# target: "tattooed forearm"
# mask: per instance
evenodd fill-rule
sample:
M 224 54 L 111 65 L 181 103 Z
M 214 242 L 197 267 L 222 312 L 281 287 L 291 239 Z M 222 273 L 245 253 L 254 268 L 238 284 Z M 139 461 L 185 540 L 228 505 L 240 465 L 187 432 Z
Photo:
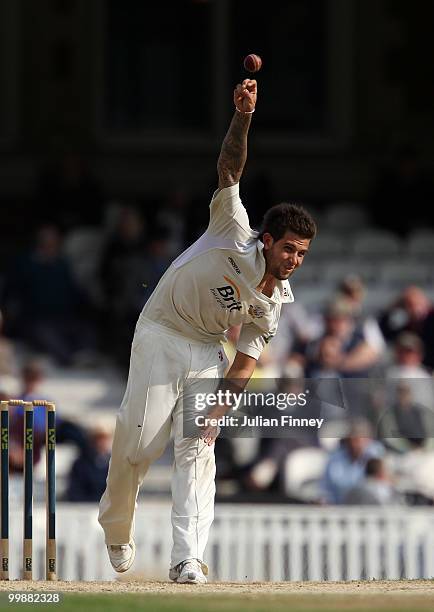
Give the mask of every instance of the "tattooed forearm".
M 242 113 L 235 111 L 231 124 L 223 142 L 217 165 L 219 180 L 219 188 L 223 188 L 235 184 L 240 180 L 247 157 L 247 137 L 249 128 L 251 121 L 251 114 Z

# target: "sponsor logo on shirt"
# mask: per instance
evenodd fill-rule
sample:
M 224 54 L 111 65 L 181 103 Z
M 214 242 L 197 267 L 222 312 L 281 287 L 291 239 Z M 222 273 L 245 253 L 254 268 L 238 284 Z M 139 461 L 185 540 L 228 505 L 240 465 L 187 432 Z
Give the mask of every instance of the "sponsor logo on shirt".
M 232 257 L 228 257 L 228 261 L 229 261 L 232 267 L 233 267 L 237 274 L 241 274 L 241 270 L 240 269 L 233 258 Z
M 248 311 L 249 315 L 253 318 L 262 318 L 265 314 L 265 313 L 264 309 L 259 306 L 255 305 L 250 305 Z
M 286 298 L 290 298 L 290 294 L 287 286 L 284 286 L 283 289 L 283 297 Z
M 223 277 L 228 284 L 220 287 L 212 288 L 211 292 L 220 306 L 221 307 L 230 311 L 237 310 L 241 310 L 240 291 L 234 281 L 230 277 L 224 276 Z

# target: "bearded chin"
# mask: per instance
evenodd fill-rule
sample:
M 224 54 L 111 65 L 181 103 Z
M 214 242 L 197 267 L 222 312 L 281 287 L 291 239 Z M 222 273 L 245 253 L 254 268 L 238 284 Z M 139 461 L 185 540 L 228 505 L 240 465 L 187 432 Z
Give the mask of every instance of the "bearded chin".
M 292 276 L 295 270 L 291 270 L 289 273 L 281 274 L 280 271 L 278 276 L 275 277 L 282 281 L 286 280 Z
M 278 280 L 283 281 L 287 279 L 291 275 L 282 274 L 279 268 L 277 268 L 274 273 L 273 276 Z

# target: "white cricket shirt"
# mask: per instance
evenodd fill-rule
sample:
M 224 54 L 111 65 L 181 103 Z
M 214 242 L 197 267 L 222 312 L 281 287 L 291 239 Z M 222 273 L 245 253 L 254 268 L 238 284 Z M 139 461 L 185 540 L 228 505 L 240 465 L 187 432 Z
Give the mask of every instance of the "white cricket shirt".
M 239 186 L 237 184 L 214 193 L 210 206 L 210 222 L 204 234 L 175 260 L 165 273 L 142 310 L 141 317 L 158 323 L 191 340 L 210 343 L 226 340 L 225 331 L 232 326 L 242 324 L 237 350 L 258 359 L 265 344 L 276 333 L 282 303 L 295 301 L 288 281 L 277 281 L 272 298 L 268 297 L 256 289 L 265 274 L 265 260 L 263 256 L 263 243 L 257 238 L 258 234 L 250 228 L 248 216 L 239 196 Z

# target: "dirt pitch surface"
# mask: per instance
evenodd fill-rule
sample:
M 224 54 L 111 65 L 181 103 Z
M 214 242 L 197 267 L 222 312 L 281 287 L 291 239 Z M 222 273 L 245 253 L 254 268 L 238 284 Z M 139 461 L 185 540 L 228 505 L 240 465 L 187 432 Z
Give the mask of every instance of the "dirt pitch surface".
M 205 585 L 185 585 L 159 581 L 145 580 L 138 576 L 125 576 L 119 580 L 108 582 L 48 582 L 40 581 L 28 582 L 20 581 L 0 582 L 0 591 L 7 591 L 9 596 L 14 591 L 40 593 L 44 591 L 63 592 L 62 612 L 76 612 L 78 606 L 83 612 L 118 612 L 124 608 L 133 612 L 271 612 L 377 612 L 432 612 L 434 608 L 434 580 L 397 581 L 311 582 L 258 583 L 209 583 Z M 38 604 L 40 612 L 53 610 L 53 604 Z M 0 602 L 4 601 L 4 594 L 0 592 Z
M 160 581 L 140 580 L 132 578 L 106 582 L 30 581 L 13 580 L 0 582 L 0 591 L 33 591 L 41 592 L 45 591 L 93 593 L 97 594 L 120 593 L 136 593 L 154 595 L 176 595 L 188 593 L 189 596 L 214 594 L 223 595 L 261 596 L 266 595 L 278 596 L 295 594 L 340 595 L 402 595 L 406 597 L 415 596 L 424 598 L 425 602 L 431 602 L 434 610 L 434 580 L 357 581 L 345 582 L 284 582 L 280 583 L 264 582 L 237 583 L 221 582 L 210 582 L 205 585 L 184 585 Z

